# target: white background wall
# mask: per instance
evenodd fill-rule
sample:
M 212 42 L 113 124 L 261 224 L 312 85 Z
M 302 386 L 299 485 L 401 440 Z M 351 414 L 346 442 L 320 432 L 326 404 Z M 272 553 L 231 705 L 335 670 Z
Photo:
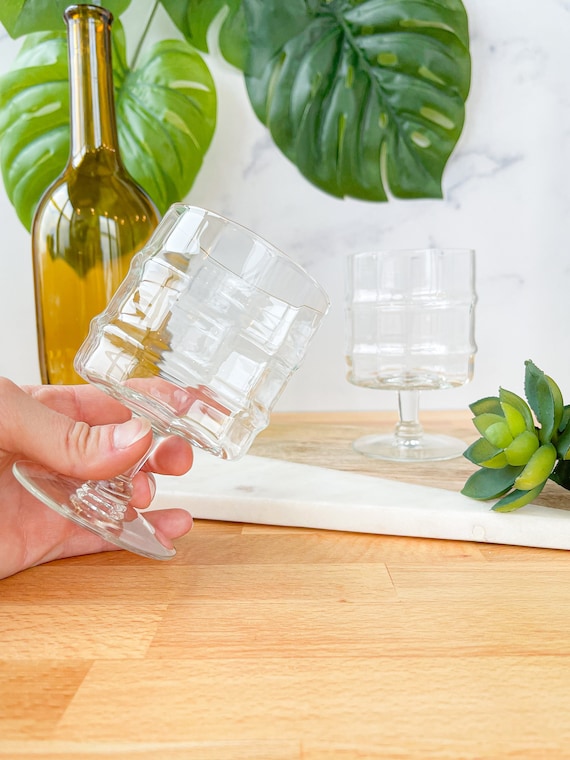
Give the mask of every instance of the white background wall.
M 242 76 L 214 55 L 207 57 L 219 94 L 218 128 L 197 181 L 185 200 L 218 211 L 256 230 L 298 260 L 321 282 L 331 297 L 332 309 L 306 361 L 278 403 L 279 410 L 394 409 L 394 394 L 352 387 L 345 379 L 344 349 L 343 277 L 346 254 L 376 247 L 456 246 L 476 248 L 478 302 L 476 335 L 479 348 L 473 382 L 461 389 L 423 393 L 423 408 L 461 408 L 477 398 L 496 393 L 500 385 L 522 393 L 525 359 L 530 358 L 559 382 L 570 403 L 570 361 L 566 353 L 570 273 L 570 0 L 464 0 L 470 21 L 473 74 L 464 133 L 444 173 L 444 200 L 394 201 L 383 204 L 333 199 L 309 184 L 275 147 L 267 131 L 255 118 L 246 96 Z M 38 382 L 30 241 L 0 185 L 0 373 L 20 383 Z M 0 37 L 0 74 L 8 69 L 21 43 Z M 129 12 L 132 22 L 141 14 L 141 3 Z M 169 27 L 168 19 L 159 18 L 161 30 Z

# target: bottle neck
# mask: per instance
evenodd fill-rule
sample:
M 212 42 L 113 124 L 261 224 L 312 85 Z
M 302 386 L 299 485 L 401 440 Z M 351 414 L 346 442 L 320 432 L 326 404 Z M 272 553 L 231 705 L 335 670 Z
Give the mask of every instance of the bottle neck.
M 76 5 L 68 8 L 64 15 L 67 26 L 70 93 L 70 115 L 71 127 L 70 162 L 73 167 L 79 165 L 89 153 L 103 153 L 110 166 L 121 166 L 116 125 L 112 69 L 111 32 L 112 14 L 103 8 L 89 5 Z

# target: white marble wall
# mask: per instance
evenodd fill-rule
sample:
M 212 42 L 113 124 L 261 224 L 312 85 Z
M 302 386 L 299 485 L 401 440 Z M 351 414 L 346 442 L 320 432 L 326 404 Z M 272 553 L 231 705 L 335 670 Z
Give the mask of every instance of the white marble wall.
M 400 201 L 378 204 L 331 198 L 309 184 L 278 151 L 264 127 L 256 121 L 247 100 L 241 75 L 213 57 L 210 62 L 219 92 L 218 129 L 199 178 L 186 200 L 221 212 L 260 232 L 305 265 L 330 293 L 332 309 L 306 361 L 277 405 L 280 410 L 383 409 L 395 407 L 394 394 L 351 387 L 345 380 L 343 341 L 343 275 L 346 254 L 375 247 L 416 247 L 428 245 L 475 247 L 478 259 L 477 357 L 474 381 L 463 388 L 422 394 L 423 408 L 461 408 L 477 398 L 497 392 L 499 384 L 522 393 L 525 358 L 530 358 L 559 381 L 570 402 L 570 359 L 566 356 L 570 269 L 570 0 L 464 0 L 470 19 L 473 75 L 464 133 L 444 175 L 444 201 Z M 38 381 L 29 236 L 20 224 L 1 186 L 2 243 L 0 250 L 0 373 L 22 383 Z M 4 36 L 0 41 L 0 72 L 7 70 L 19 45 Z

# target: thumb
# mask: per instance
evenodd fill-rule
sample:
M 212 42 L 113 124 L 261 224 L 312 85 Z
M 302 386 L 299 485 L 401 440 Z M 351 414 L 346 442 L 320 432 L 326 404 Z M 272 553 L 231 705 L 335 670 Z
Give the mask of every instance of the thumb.
M 150 424 L 146 419 L 134 418 L 124 423 L 91 426 L 84 422 L 74 420 L 40 403 L 11 381 L 0 377 L 0 447 L 5 453 L 31 459 L 51 469 L 73 477 L 82 478 L 108 478 L 122 473 L 141 459 L 148 450 L 152 441 Z

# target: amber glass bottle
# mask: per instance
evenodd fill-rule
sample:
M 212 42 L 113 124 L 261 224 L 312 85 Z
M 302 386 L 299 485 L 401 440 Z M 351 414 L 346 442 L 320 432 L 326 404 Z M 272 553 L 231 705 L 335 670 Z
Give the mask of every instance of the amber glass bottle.
M 73 5 L 65 11 L 68 39 L 71 135 L 69 161 L 62 174 L 43 195 L 35 214 L 32 231 L 33 262 L 39 354 L 42 382 L 56 384 L 81 382 L 73 367 L 73 358 L 88 331 L 90 320 L 103 309 L 127 272 L 132 257 L 145 243 L 158 223 L 159 215 L 152 201 L 127 173 L 120 158 L 115 115 L 111 51 L 111 13 L 103 8 L 89 5 Z

